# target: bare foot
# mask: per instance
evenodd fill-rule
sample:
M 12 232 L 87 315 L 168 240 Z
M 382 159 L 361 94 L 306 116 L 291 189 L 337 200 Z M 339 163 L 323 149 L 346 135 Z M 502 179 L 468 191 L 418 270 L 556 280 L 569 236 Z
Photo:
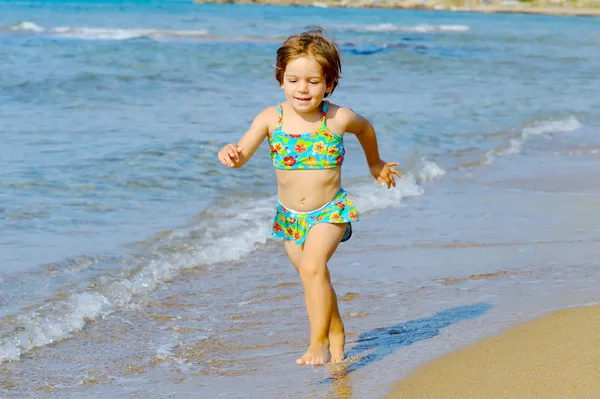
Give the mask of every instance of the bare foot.
M 345 335 L 343 331 L 338 333 L 339 332 L 334 332 L 330 331 L 329 335 L 331 358 L 331 363 L 339 363 L 343 362 L 344 357 L 344 353 Z
M 308 349 L 304 355 L 297 359 L 296 363 L 300 365 L 323 365 L 329 362 L 331 358 L 331 354 L 328 347 L 328 344 L 324 343 L 323 344 L 311 345 Z

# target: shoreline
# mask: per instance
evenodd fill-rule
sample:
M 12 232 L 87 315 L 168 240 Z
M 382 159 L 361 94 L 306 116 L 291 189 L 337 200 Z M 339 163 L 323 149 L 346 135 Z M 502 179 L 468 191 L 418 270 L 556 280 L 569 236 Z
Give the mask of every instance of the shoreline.
M 408 0 L 400 3 L 395 1 L 382 1 L 378 2 L 364 1 L 359 1 L 355 2 L 330 0 L 294 0 L 289 2 L 285 2 L 281 0 L 195 0 L 195 4 L 234 4 L 257 5 L 268 5 L 286 7 L 307 7 L 330 8 L 364 8 L 410 10 L 461 12 L 506 14 L 530 14 L 560 16 L 595 17 L 600 17 L 600 8 L 584 7 L 550 6 L 551 7 L 531 6 L 526 3 L 511 5 L 500 5 L 482 4 L 471 6 L 451 6 L 436 2 L 424 3 L 414 0 Z
M 396 385 L 395 390 L 385 399 L 414 398 L 457 398 L 474 397 L 497 398 L 513 397 L 526 398 L 568 398 L 595 397 L 600 390 L 600 381 L 597 376 L 600 353 L 600 338 L 596 332 L 600 321 L 600 305 L 590 305 L 560 310 L 510 328 L 501 333 L 427 363 Z

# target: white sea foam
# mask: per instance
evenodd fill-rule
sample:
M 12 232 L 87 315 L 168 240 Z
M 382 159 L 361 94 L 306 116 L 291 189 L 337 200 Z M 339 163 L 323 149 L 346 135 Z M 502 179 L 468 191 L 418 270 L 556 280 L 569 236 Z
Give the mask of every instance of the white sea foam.
M 389 23 L 381 23 L 383 24 L 369 25 L 339 25 L 334 28 L 339 30 L 355 32 L 410 32 L 427 33 L 450 32 L 465 32 L 470 30 L 470 27 L 466 25 L 431 25 L 427 24 L 409 25 L 397 25 Z
M 433 162 L 423 158 L 419 163 L 417 175 L 417 181 L 421 183 L 428 183 L 440 178 L 446 174 L 446 171 Z
M 563 119 L 538 122 L 530 126 L 524 128 L 517 137 L 510 138 L 505 146 L 487 152 L 483 155 L 482 162 L 484 164 L 490 164 L 497 157 L 505 157 L 515 155 L 521 152 L 525 142 L 532 137 L 541 135 L 563 133 L 574 131 L 584 126 L 575 118 L 571 116 Z
M 101 277 L 94 281 L 94 291 L 74 293 L 67 299 L 51 302 L 18 317 L 12 331 L 0 331 L 0 335 L 5 337 L 0 343 L 0 362 L 19 359 L 21 354 L 37 347 L 43 346 L 67 337 L 84 326 L 87 319 L 94 319 L 111 313 L 117 309 L 129 306 L 136 296 L 149 294 L 162 283 L 172 279 L 184 270 L 202 265 L 206 266 L 239 261 L 269 239 L 276 197 L 269 197 L 222 204 L 204 212 L 198 220 L 190 226 L 177 229 L 154 244 L 150 251 L 150 260 L 143 264 L 135 265 L 138 261 L 132 259 L 136 272 L 128 277 Z M 402 200 L 422 195 L 425 191 L 413 174 L 408 173 L 403 179 L 397 179 L 397 187 L 390 190 L 383 188 L 373 181 L 348 186 L 347 190 L 362 214 L 372 211 L 400 205 Z M 434 162 L 424 160 L 416 172 L 419 182 L 430 181 L 445 174 Z
M 12 31 L 35 32 L 39 33 L 44 31 L 44 28 L 32 22 L 28 21 L 25 21 L 8 27 L 8 29 Z
M 113 310 L 110 302 L 101 295 L 89 292 L 74 293 L 70 298 L 50 303 L 17 318 L 16 323 L 17 327 L 11 335 L 0 342 L 0 362 L 19 359 L 21 354 L 34 348 L 46 345 L 69 336 L 72 332 L 80 330 L 85 324 L 87 319 L 92 319 L 109 313 Z
M 58 36 L 64 37 L 93 40 L 123 40 L 142 37 L 148 37 L 154 39 L 200 38 L 204 37 L 209 33 L 205 30 L 172 30 L 150 29 L 128 28 L 102 28 L 80 27 L 56 27 L 50 31 Z
M 155 40 L 166 39 L 190 39 L 207 37 L 208 30 L 180 30 L 158 29 L 134 28 L 110 28 L 88 27 L 73 27 L 65 26 L 50 28 L 45 28 L 31 21 L 24 21 L 3 29 L 6 29 L 17 32 L 26 32 L 41 33 L 52 36 L 59 37 L 74 38 L 86 40 L 124 40 L 143 37 L 147 37 Z

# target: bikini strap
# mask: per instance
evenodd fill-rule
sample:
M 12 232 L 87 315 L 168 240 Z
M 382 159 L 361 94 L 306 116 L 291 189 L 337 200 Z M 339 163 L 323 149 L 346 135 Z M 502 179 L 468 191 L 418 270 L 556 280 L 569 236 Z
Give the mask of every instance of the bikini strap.
M 323 101 L 321 116 L 321 128 L 324 129 L 326 128 L 326 118 L 329 102 L 327 101 Z
M 283 112 L 281 104 L 277 104 L 276 106 L 278 113 L 278 118 L 277 129 L 278 129 L 282 127 L 283 119 Z

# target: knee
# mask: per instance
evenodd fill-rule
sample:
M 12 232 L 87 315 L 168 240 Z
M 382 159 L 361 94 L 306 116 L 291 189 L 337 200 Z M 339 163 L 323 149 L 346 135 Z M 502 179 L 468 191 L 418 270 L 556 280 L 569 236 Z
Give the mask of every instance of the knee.
M 298 270 L 300 275 L 303 280 L 310 279 L 308 280 L 319 279 L 329 279 L 329 272 L 325 261 L 321 261 L 312 259 L 314 260 L 303 260 L 299 265 Z

